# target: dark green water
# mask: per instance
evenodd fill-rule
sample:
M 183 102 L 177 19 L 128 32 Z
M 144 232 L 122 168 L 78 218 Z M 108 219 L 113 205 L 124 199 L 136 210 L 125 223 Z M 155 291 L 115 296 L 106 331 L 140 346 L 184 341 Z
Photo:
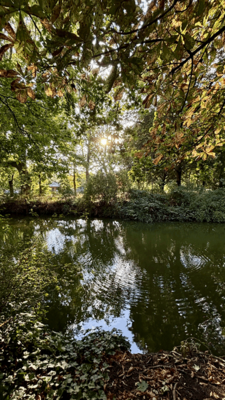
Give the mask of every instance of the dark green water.
M 225 317 L 225 225 L 180 223 L 148 224 L 107 220 L 38 220 L 25 219 L 12 221 L 15 244 L 18 238 L 27 238 L 39 232 L 44 238 L 55 262 L 60 268 L 64 266 L 65 281 L 57 293 L 49 293 L 48 302 L 48 323 L 52 329 L 63 331 L 71 327 L 77 335 L 81 335 L 83 329 L 101 326 L 105 329 L 119 328 L 132 343 L 132 352 L 139 352 L 145 349 L 150 351 L 169 350 L 186 338 L 193 336 L 205 341 L 215 353 L 225 353 L 224 333 Z M 69 263 L 80 264 L 82 276 L 67 274 L 65 265 Z

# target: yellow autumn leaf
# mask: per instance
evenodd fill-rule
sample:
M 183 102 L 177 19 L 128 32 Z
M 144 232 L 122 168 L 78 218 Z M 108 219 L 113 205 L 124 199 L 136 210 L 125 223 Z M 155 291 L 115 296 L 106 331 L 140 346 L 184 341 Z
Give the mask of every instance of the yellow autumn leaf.
M 63 97 L 63 93 L 61 89 L 60 88 L 57 92 L 57 94 L 59 97 Z
M 195 148 L 192 152 L 192 155 L 195 157 L 199 155 L 199 154 L 196 150 Z
M 211 152 L 211 151 L 216 147 L 212 145 L 206 148 L 206 152 L 207 154 Z
M 27 67 L 28 72 L 29 71 L 31 71 L 33 77 L 35 78 L 36 77 L 37 67 L 37 66 L 33 64 Z
M 45 89 L 45 91 L 46 95 L 50 97 L 53 96 L 53 92 L 50 86 L 46 86 Z
M 158 157 L 153 160 L 153 163 L 156 165 L 160 162 L 163 157 L 163 156 L 161 153 Z
M 185 124 L 188 128 L 192 123 L 193 122 L 192 119 L 189 118 L 189 119 L 185 121 Z

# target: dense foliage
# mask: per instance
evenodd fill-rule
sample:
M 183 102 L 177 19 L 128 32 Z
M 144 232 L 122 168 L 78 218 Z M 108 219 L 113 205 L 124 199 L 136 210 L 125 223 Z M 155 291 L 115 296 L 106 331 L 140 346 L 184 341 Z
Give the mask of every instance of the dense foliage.
M 38 320 L 36 315 L 32 310 L 28 313 L 23 313 L 23 303 L 21 303 L 21 310 L 17 309 L 18 314 L 12 319 L 1 327 L 0 336 L 1 349 L 0 354 L 1 361 L 0 374 L 0 390 L 4 400 L 25 398 L 34 399 L 38 396 L 47 399 L 106 399 L 103 386 L 108 379 L 108 365 L 104 360 L 107 354 L 112 354 L 118 349 L 129 349 L 129 343 L 119 334 L 113 331 L 109 333 L 100 331 L 88 334 L 80 341 L 76 341 L 69 335 L 52 332 Z
M 123 205 L 120 210 L 122 217 L 126 216 L 126 218 L 145 222 L 164 221 L 186 221 L 209 222 L 225 222 L 225 211 L 224 190 L 219 189 L 215 191 L 206 191 L 202 190 L 196 191 L 186 190 L 182 188 L 178 188 L 167 194 L 152 194 L 146 191 L 132 191 L 130 197 L 130 201 Z
M 114 174 L 124 167 L 139 189 L 154 182 L 160 191 L 174 179 L 179 187 L 188 175 L 209 188 L 222 187 L 224 180 L 224 53 L 224 2 L 207 0 L 160 0 L 143 2 L 135 0 L 129 2 L 107 1 L 29 0 L 8 0 L 0 4 L 0 112 L 2 116 L 0 133 L 2 181 L 12 197 L 14 193 L 14 181 L 21 193 L 29 195 L 33 186 L 39 186 L 39 195 L 42 195 L 49 179 L 61 179 L 68 195 L 71 186 L 76 194 L 78 179 L 83 187 L 85 180 L 79 177 L 80 169 L 85 170 L 86 181 L 99 170 Z M 67 175 L 71 176 L 70 183 L 66 183 Z M 101 145 L 101 137 L 107 140 Z M 128 124 L 132 131 L 127 130 Z
M 114 95 L 117 100 L 126 85 L 132 92 L 135 88 L 145 94 L 144 105 L 148 108 L 152 101 L 157 108 L 157 116 L 151 134 L 151 145 L 156 151 L 155 164 L 169 152 L 197 156 L 206 159 L 208 155 L 214 156 L 214 148 L 223 143 L 223 129 L 220 124 L 224 117 L 224 73 L 223 69 L 224 59 L 223 51 L 224 39 L 224 1 L 199 0 L 195 2 L 191 0 L 163 0 L 144 3 L 134 0 L 129 2 L 111 1 L 55 1 L 9 0 L 1 2 L 1 18 L 0 22 L 2 46 L 0 52 L 1 60 L 5 54 L 13 49 L 17 52 L 17 63 L 13 68 L 3 64 L 1 71 L 2 79 L 11 79 L 11 89 L 22 103 L 26 102 L 27 97 L 35 98 L 35 89 L 36 75 L 41 77 L 47 95 L 60 97 L 67 93 L 67 88 L 78 90 L 81 107 L 88 103 L 90 110 L 94 110 L 100 100 L 99 93 L 111 91 L 113 84 L 116 89 Z M 109 67 L 108 77 L 103 78 L 102 68 Z

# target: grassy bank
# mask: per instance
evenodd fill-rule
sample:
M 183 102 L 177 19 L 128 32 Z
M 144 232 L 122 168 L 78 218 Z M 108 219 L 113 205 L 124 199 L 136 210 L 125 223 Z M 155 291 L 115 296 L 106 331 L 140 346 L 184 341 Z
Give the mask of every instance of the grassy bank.
M 195 191 L 189 191 L 184 188 L 178 188 L 169 193 L 156 194 L 149 191 L 131 190 L 122 197 L 111 198 L 106 201 L 100 198 L 96 200 L 86 196 L 78 198 L 71 197 L 66 199 L 66 198 L 34 200 L 26 198 L 8 199 L 3 200 L 0 206 L 0 214 L 14 216 L 33 216 L 31 217 L 43 216 L 60 217 L 58 216 L 91 217 L 106 217 L 140 221 L 149 223 L 159 221 L 178 221 L 215 222 L 225 222 L 225 189 L 219 189 L 212 191 L 203 190 Z

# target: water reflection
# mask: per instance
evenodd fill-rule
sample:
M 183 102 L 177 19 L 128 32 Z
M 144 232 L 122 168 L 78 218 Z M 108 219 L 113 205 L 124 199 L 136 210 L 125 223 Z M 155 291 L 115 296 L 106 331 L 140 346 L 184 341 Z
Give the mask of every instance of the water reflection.
M 62 282 L 57 292 L 49 289 L 48 306 L 48 322 L 52 329 L 64 331 L 70 327 L 79 335 L 84 328 L 90 328 L 101 325 L 110 329 L 115 326 L 123 331 L 133 343 L 133 352 L 146 349 L 153 351 L 170 349 L 187 337 L 193 336 L 206 341 L 212 347 L 214 352 L 224 352 L 222 329 L 225 324 L 224 306 L 225 300 L 225 265 L 224 248 L 225 226 L 209 224 L 160 224 L 148 225 L 140 223 L 99 220 L 47 220 L 39 219 L 14 221 L 14 250 L 16 240 L 24 240 L 38 233 L 44 237 L 53 257 L 49 261 L 63 278 Z M 1 248 L 10 249 L 9 239 L 0 233 Z M 72 268 L 78 265 L 81 269 L 82 275 Z

